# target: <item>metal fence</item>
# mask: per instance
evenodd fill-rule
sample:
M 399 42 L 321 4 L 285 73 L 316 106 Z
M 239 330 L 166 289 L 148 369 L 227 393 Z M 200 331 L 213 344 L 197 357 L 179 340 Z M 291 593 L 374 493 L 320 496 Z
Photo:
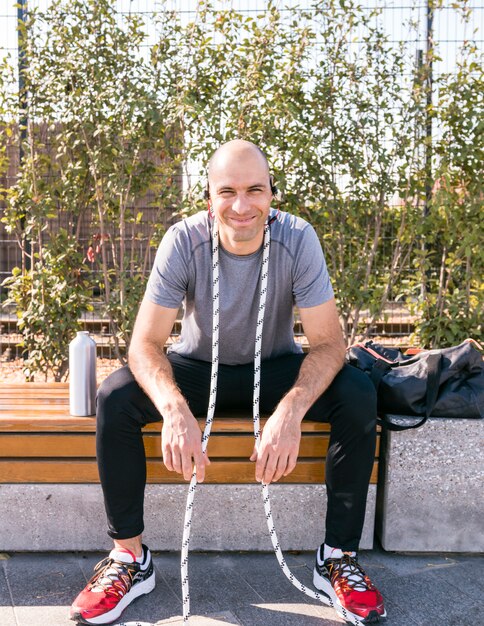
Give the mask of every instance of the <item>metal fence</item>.
M 388 1 L 372 0 L 362 0 L 360 4 L 363 10 L 382 9 L 377 19 L 389 37 L 389 45 L 405 42 L 410 53 L 409 58 L 418 59 L 419 55 L 424 54 L 431 36 L 433 45 L 438 48 L 440 60 L 434 61 L 433 72 L 435 77 L 444 72 L 453 72 L 456 67 L 457 51 L 464 41 L 471 40 L 482 50 L 484 26 L 484 5 L 479 1 L 465 3 L 472 16 L 467 22 L 462 19 L 462 13 L 453 2 L 445 1 L 433 12 L 431 2 L 400 0 Z M 129 15 L 136 14 L 144 21 L 147 36 L 142 48 L 148 50 L 157 41 L 155 11 L 174 10 L 187 22 L 196 18 L 198 0 L 167 0 L 156 4 L 149 0 L 116 0 L 115 4 L 120 24 Z M 17 24 L 27 6 L 45 10 L 52 0 L 21 0 L 18 5 L 3 2 L 0 11 L 0 58 L 8 54 L 15 67 L 19 63 Z M 15 334 L 15 312 L 2 304 L 0 312 L 0 375 L 5 362 L 19 357 L 20 353 L 18 346 L 19 336 Z M 394 303 L 388 321 L 375 326 L 374 333 L 379 336 L 383 334 L 405 343 L 412 326 L 412 319 L 402 306 Z M 13 237 L 6 233 L 4 225 L 0 223 L 0 282 L 21 262 L 20 251 Z M 263 18 L 269 3 L 261 0 L 213 1 L 215 8 L 228 8 Z M 87 327 L 96 333 L 102 354 L 110 357 L 110 325 L 94 311 L 85 322 Z M 19 147 L 15 142 L 8 145 L 10 167 L 3 181 L 4 186 L 8 187 L 16 184 L 19 158 Z M 281 2 L 272 2 L 283 14 L 287 7 L 296 5 L 301 10 L 307 10 L 312 3 L 308 0 Z M 140 206 L 146 209 L 154 198 L 146 198 L 146 203 L 140 202 Z M 88 245 L 89 233 L 83 233 L 84 243 Z M 388 246 L 392 240 L 392 233 L 388 233 Z M 165 220 L 168 225 L 172 216 L 166 215 Z

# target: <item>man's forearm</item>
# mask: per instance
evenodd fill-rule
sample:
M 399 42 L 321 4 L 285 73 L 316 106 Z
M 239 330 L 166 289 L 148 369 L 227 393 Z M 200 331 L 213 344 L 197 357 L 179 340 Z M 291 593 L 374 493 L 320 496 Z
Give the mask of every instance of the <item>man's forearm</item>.
M 321 343 L 311 349 L 309 353 L 303 361 L 296 381 L 293 386 L 281 400 L 263 429 L 259 448 L 252 453 L 251 460 L 256 461 L 256 479 L 267 484 L 289 474 L 296 466 L 301 436 L 301 429 L 300 424 L 308 410 L 317 399 L 329 386 L 344 362 L 344 344 L 337 341 L 328 345 Z
M 145 341 L 141 345 L 131 346 L 129 352 L 129 366 L 136 380 L 150 398 L 165 420 L 174 413 L 190 413 L 187 402 L 178 388 L 174 379 L 171 365 L 162 348 L 155 344 Z
M 344 364 L 344 343 L 338 344 L 321 344 L 311 349 L 301 365 L 298 377 L 293 386 L 281 400 L 279 407 L 285 409 L 296 419 L 301 420 L 316 400 L 324 393 Z
M 176 384 L 171 365 L 164 352 L 158 345 L 146 339 L 131 345 L 129 353 L 129 360 L 130 368 L 136 380 L 151 399 L 163 418 L 161 446 L 164 463 L 168 470 L 182 473 L 186 480 L 190 480 L 194 462 L 196 469 L 197 481 L 202 482 L 205 476 L 205 468 L 210 462 L 207 455 L 203 454 L 201 442 L 201 430 L 186 401 Z

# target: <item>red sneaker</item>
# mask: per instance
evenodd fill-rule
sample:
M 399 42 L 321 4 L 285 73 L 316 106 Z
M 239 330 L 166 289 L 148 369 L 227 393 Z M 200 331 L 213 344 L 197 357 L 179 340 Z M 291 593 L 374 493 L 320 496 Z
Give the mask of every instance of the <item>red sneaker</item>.
M 383 600 L 381 595 L 357 561 L 357 556 L 352 556 L 344 553 L 340 558 L 328 558 L 322 562 L 321 556 L 322 548 L 317 554 L 313 577 L 313 583 L 316 588 L 332 599 L 336 610 L 347 622 L 349 616 L 357 619 L 364 624 L 378 623 L 380 619 L 386 617 Z
M 95 566 L 94 574 L 86 586 L 77 597 L 72 605 L 70 612 L 70 619 L 86 624 L 108 624 L 117 620 L 126 607 L 138 597 L 152 591 L 155 586 L 155 574 L 150 552 L 147 547 L 143 545 L 143 564 L 137 563 L 134 555 L 127 550 L 113 552 Z

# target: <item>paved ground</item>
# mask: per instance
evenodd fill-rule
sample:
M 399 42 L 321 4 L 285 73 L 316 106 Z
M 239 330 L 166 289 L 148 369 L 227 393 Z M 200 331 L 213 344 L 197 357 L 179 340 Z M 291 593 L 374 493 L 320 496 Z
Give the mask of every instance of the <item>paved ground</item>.
M 190 558 L 190 587 L 193 618 L 189 622 L 195 626 L 237 625 L 242 626 L 336 626 L 344 622 L 331 610 L 304 596 L 286 580 L 272 554 L 248 553 L 193 553 Z M 484 624 L 484 556 L 460 555 L 411 555 L 387 553 L 377 549 L 361 553 L 360 560 L 385 596 L 388 614 L 386 626 L 476 626 Z M 93 566 L 101 556 L 93 554 L 18 554 L 0 555 L 0 626 L 75 626 L 67 617 L 69 604 L 90 575 Z M 178 553 L 154 554 L 158 585 L 151 594 L 140 599 L 127 609 L 120 623 L 126 626 L 181 625 L 181 595 Z M 313 553 L 287 554 L 290 566 L 303 583 L 311 584 Z

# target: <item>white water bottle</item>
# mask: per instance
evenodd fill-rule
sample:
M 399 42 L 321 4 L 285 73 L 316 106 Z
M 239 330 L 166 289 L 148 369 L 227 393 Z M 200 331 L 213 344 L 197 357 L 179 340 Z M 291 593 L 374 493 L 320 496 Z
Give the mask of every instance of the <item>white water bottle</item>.
M 76 337 L 69 343 L 69 388 L 70 414 L 73 416 L 90 416 L 95 415 L 96 409 L 96 344 L 87 331 L 78 331 Z

